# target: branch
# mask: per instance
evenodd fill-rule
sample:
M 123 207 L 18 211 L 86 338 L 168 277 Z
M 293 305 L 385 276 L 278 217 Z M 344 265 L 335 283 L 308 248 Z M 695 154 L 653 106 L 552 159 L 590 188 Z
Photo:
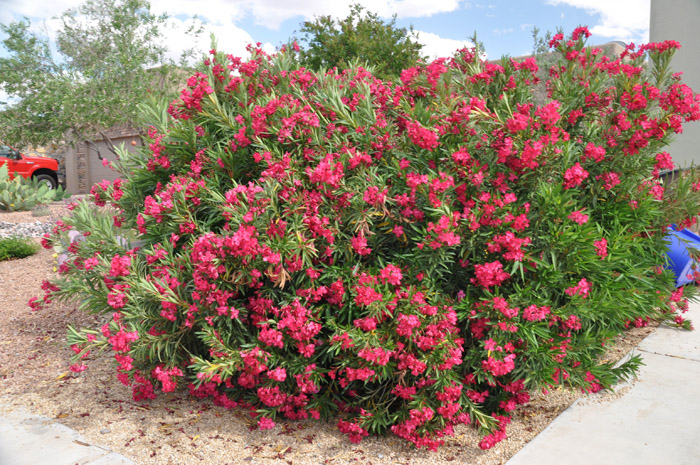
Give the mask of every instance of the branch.
M 109 150 L 118 158 L 118 155 L 115 147 L 110 137 L 108 137 L 106 133 L 103 131 L 99 131 L 99 133 L 103 138 L 107 145 Z

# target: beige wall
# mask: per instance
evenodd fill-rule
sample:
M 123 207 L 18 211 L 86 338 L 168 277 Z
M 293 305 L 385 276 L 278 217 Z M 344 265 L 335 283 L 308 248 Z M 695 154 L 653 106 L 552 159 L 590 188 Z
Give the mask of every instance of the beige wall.
M 73 147 L 66 147 L 63 152 L 66 181 L 66 190 L 72 194 L 83 194 L 88 193 L 93 185 L 105 179 L 112 181 L 118 177 L 117 173 L 104 166 L 98 156 L 97 148 L 101 156 L 111 162 L 115 160 L 115 155 L 110 151 L 106 142 L 96 140 L 93 144 L 82 142 Z M 111 141 L 117 147 L 123 146 L 129 151 L 134 151 L 141 143 L 139 137 L 135 134 L 112 134 Z
M 676 40 L 681 44 L 681 48 L 676 53 L 673 58 L 672 67 L 675 72 L 683 71 L 682 81 L 699 93 L 700 91 L 700 0 L 651 0 L 650 29 L 650 42 L 660 42 L 666 40 Z M 700 165 L 700 121 L 684 124 L 684 132 L 677 137 L 667 149 L 679 167 L 686 167 L 691 164 Z

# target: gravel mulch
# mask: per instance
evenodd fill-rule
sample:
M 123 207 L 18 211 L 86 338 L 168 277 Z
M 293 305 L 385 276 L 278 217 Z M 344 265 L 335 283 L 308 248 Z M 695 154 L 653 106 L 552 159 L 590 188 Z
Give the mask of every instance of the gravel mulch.
M 354 446 L 331 424 L 311 421 L 283 423 L 271 431 L 254 430 L 248 417 L 241 411 L 223 409 L 205 401 L 190 398 L 184 392 L 166 394 L 146 403 L 134 402 L 128 389 L 117 382 L 109 353 L 92 356 L 86 361 L 90 369 L 77 375 L 68 371 L 70 351 L 65 342 L 66 325 L 95 326 L 98 322 L 96 317 L 79 312 L 72 304 L 53 304 L 38 312 L 32 312 L 26 304 L 30 297 L 41 295 L 41 281 L 53 276 L 53 252 L 42 249 L 37 255 L 25 259 L 0 262 L 0 358 L 0 403 L 11 406 L 23 406 L 33 413 L 47 416 L 75 429 L 92 443 L 106 446 L 142 465 L 155 464 L 312 464 L 432 464 L 465 463 L 472 465 L 490 465 L 503 464 L 582 394 L 559 389 L 546 396 L 535 394 L 531 403 L 519 410 L 508 430 L 509 438 L 486 452 L 478 448 L 479 435 L 469 427 L 456 428 L 456 435 L 435 453 L 413 450 L 396 437 L 368 438 Z M 0 224 L 41 222 L 49 224 L 65 212 L 65 205 L 52 205 L 50 217 L 34 217 L 29 212 L 0 213 Z M 654 329 L 643 328 L 628 331 L 610 351 L 608 359 L 619 359 Z M 596 394 L 603 400 L 616 394 Z
M 76 200 L 75 196 L 60 202 L 57 202 L 47 205 L 38 206 L 31 211 L 9 212 L 0 210 L 0 238 L 13 236 L 36 237 L 40 237 L 44 234 L 50 232 L 55 221 L 68 213 L 67 205 Z

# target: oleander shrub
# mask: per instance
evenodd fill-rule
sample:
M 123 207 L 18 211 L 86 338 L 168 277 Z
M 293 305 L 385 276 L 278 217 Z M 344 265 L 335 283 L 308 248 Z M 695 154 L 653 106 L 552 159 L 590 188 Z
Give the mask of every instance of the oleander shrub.
M 698 212 L 698 179 L 692 170 L 668 187 L 658 179 L 659 171 L 674 168 L 664 147 L 684 122 L 699 119 L 699 98 L 667 68 L 677 42 L 631 46 L 616 60 L 584 45 L 588 30 L 580 27 L 567 39 L 556 35 L 550 46 L 560 56 L 547 84 L 549 100 L 539 107 L 532 104 L 537 68 L 536 60 L 484 62 L 478 50 L 461 50 L 456 56 L 404 70 L 400 82 L 382 82 L 362 68 L 315 73 L 299 67 L 293 46 L 271 57 L 256 49 L 248 62 L 213 50 L 198 73 L 189 78 L 180 98 L 168 107 L 149 105 L 144 112 L 151 126 L 141 154 L 123 152 L 114 166 L 123 179 L 94 186 L 94 204 L 82 201 L 44 242 L 59 251 L 59 277 L 45 284 L 45 300 L 76 298 L 84 310 L 113 316 L 102 328 L 69 329 L 69 341 L 76 353 L 74 371 L 82 371 L 88 352 L 108 348 L 113 353 L 119 380 L 133 389 L 134 400 L 142 400 L 183 387 L 196 397 L 211 397 L 218 406 L 246 408 L 264 430 L 282 418 L 334 418 L 353 443 L 370 434 L 392 433 L 420 447 L 435 449 L 456 425 L 470 423 L 484 431 L 483 449 L 503 439 L 512 411 L 529 400 L 529 390 L 565 385 L 595 392 L 633 374 L 641 361 L 635 357 L 618 366 L 601 359 L 606 344 L 628 327 L 662 319 L 688 326 L 682 315 L 690 292 L 673 288 L 674 275 L 664 267 L 668 224 L 689 225 Z
M 0 238 L 0 261 L 12 259 L 19 259 L 28 257 L 37 253 L 40 249 L 40 245 L 31 239 L 18 237 L 7 237 L 5 238 Z

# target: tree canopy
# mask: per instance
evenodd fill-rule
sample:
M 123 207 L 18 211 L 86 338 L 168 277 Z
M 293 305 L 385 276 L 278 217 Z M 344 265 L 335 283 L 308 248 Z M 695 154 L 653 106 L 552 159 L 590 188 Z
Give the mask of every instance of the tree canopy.
M 371 66 L 376 76 L 386 79 L 398 77 L 401 70 L 415 65 L 417 60 L 423 58 L 421 53 L 422 45 L 417 40 L 417 36 L 413 28 L 401 28 L 396 26 L 396 15 L 388 23 L 381 20 L 377 14 L 369 12 L 359 5 L 354 5 L 346 19 L 336 19 L 329 16 L 320 16 L 311 21 L 304 22 L 300 30 L 303 35 L 300 40 L 305 44 L 301 51 L 301 62 L 309 68 L 318 69 L 337 67 L 342 68 L 349 67 L 350 63 L 358 61 Z
M 148 0 L 88 0 L 82 5 L 64 12 L 60 17 L 60 26 L 56 35 L 56 53 L 53 49 L 47 35 L 36 32 L 28 19 L 0 25 L 0 29 L 6 36 L 2 42 L 7 57 L 0 58 L 0 87 L 9 95 L 8 102 L 0 102 L 0 130 L 5 141 L 19 146 L 44 144 L 62 141 L 69 142 L 94 136 L 105 129 L 117 125 L 133 125 L 138 113 L 137 104 L 146 94 L 166 95 L 174 92 L 177 75 L 172 60 L 166 59 L 166 48 L 163 44 L 163 34 L 167 16 L 152 14 Z

